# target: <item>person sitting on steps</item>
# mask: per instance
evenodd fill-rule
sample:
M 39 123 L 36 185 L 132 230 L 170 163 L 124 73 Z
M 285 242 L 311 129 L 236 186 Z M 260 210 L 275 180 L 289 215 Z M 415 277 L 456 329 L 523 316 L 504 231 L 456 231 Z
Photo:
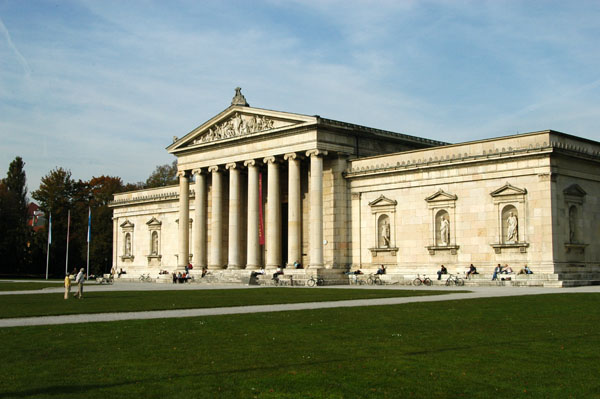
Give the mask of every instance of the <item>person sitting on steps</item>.
M 469 269 L 466 275 L 468 279 L 471 276 L 476 274 L 480 274 L 477 271 L 476 267 L 472 264 L 470 264 Z
M 449 274 L 448 273 L 446 267 L 443 265 L 441 265 L 441 269 L 437 272 L 438 276 L 437 280 L 441 280 L 441 275 Z

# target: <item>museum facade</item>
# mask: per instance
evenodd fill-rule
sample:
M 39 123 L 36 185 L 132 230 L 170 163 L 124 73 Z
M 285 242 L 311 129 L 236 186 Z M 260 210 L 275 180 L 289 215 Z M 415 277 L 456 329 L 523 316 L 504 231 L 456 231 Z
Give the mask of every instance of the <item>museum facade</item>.
M 111 205 L 114 211 L 113 266 L 132 275 L 180 270 L 192 262 L 195 272 L 204 267 L 226 275 L 249 275 L 253 269 L 273 269 L 301 263 L 305 274 L 340 275 L 349 268 L 369 271 L 385 264 L 389 273 L 408 277 L 434 273 L 442 263 L 452 272 L 461 272 L 472 263 L 482 272 L 491 272 L 498 262 L 518 269 L 526 264 L 535 272 L 554 281 L 593 281 L 600 272 L 598 236 L 600 232 L 600 143 L 549 130 L 457 144 L 451 144 L 322 118 L 250 107 L 238 87 L 230 107 L 181 138 L 174 137 L 167 151 L 177 157 L 179 185 L 116 194 Z

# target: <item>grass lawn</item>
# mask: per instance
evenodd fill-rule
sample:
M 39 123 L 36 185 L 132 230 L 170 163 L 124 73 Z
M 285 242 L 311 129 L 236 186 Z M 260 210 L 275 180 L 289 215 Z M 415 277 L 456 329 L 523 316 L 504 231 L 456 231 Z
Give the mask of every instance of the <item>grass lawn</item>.
M 398 297 L 446 294 L 465 291 L 388 290 L 368 289 L 296 288 L 252 288 L 254 289 L 162 291 L 131 291 L 85 292 L 82 301 L 75 298 L 64 300 L 63 293 L 20 295 L 0 295 L 0 318 L 93 313 L 182 309 L 293 303 Z
M 599 294 L 560 294 L 480 299 L 373 307 L 329 309 L 273 313 L 33 327 L 0 328 L 0 376 L 0 398 L 96 398 L 119 397 L 168 398 L 407 398 L 416 397 L 456 398 L 599 398 L 600 298 Z
M 49 288 L 63 287 L 64 282 L 60 281 L 54 282 L 48 281 L 50 282 L 6 282 L 0 281 L 0 291 L 11 291 L 40 290 L 45 288 Z

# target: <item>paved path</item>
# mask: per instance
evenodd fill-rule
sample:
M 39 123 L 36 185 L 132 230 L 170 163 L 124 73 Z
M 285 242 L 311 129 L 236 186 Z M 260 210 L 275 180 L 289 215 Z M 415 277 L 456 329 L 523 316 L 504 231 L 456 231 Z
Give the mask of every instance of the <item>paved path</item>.
M 0 319 L 0 327 L 8 327 L 48 325 L 147 319 L 193 317 L 204 316 L 301 310 L 365 306 L 393 305 L 418 302 L 430 302 L 479 298 L 545 294 L 556 293 L 562 294 L 575 293 L 600 293 L 600 286 L 570 288 L 514 287 L 468 287 L 469 293 L 457 293 L 434 296 L 427 296 L 354 300 L 271 305 L 261 305 L 213 308 L 174 310 L 89 314 Z M 89 287 L 88 291 L 105 290 L 126 290 L 125 284 L 116 284 L 112 286 L 96 287 Z M 148 290 L 160 289 L 161 284 L 150 284 L 130 283 Z M 220 285 L 208 286 L 198 285 L 194 288 L 177 288 L 181 289 L 213 289 L 224 288 L 227 286 Z M 414 289 L 414 287 L 380 287 L 377 289 Z M 62 289 L 51 288 L 43 291 L 61 293 Z M 436 287 L 422 287 L 421 289 L 435 289 Z M 12 295 L 19 295 L 21 291 L 13 292 Z M 237 285 L 232 288 L 248 288 Z M 165 284 L 169 290 L 174 287 Z M 349 286 L 335 288 L 344 289 Z M 453 290 L 452 286 L 446 289 Z M 31 290 L 25 293 L 32 294 Z

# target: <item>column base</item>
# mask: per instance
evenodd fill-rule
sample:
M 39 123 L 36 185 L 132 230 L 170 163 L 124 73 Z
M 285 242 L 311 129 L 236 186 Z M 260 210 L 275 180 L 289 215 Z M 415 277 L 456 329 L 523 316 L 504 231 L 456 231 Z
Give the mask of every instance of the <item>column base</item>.
M 185 271 L 185 267 L 188 265 L 178 265 L 176 269 L 176 271 Z
M 307 267 L 310 269 L 322 269 L 324 268 L 324 264 L 312 264 L 312 263 Z
M 234 264 L 228 264 L 226 269 L 237 270 L 244 268 L 240 265 Z
M 221 270 L 225 269 L 225 266 L 221 265 L 208 265 L 208 269 L 211 270 Z
M 270 270 L 272 269 L 276 269 L 282 266 L 278 264 L 273 264 L 269 265 L 269 264 L 265 266 L 265 269 Z
M 261 266 L 256 264 L 247 264 L 245 268 L 245 270 L 257 270 L 261 268 Z

